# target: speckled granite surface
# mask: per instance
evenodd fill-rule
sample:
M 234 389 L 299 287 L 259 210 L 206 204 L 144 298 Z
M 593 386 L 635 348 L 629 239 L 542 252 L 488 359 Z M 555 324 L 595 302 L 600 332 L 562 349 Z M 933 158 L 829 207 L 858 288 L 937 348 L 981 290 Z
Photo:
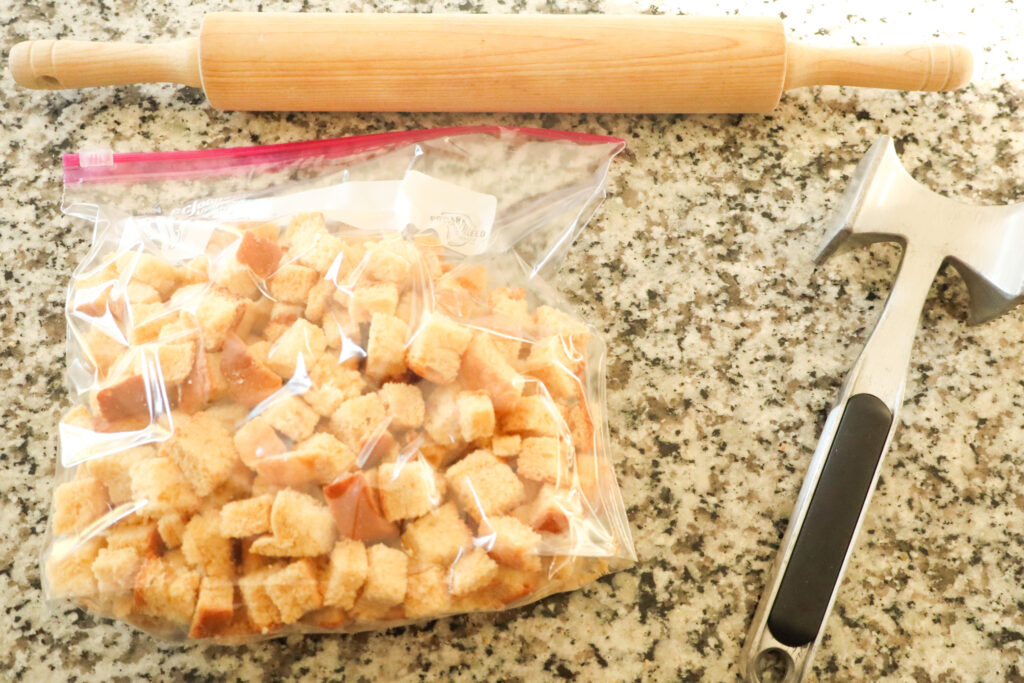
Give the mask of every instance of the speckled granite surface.
M 2 432 L 0 459 L 0 679 L 9 680 L 489 680 L 736 680 L 739 649 L 829 404 L 883 303 L 899 253 L 885 245 L 846 254 L 814 272 L 810 263 L 826 216 L 838 199 L 856 162 L 878 133 L 893 135 L 906 165 L 920 182 L 969 202 L 1000 203 L 1024 200 L 1024 10 L 1015 2 L 987 3 L 984 11 L 950 0 L 847 9 L 839 3 L 684 3 L 689 13 L 783 14 L 792 37 L 841 45 L 952 36 L 979 47 L 976 85 L 952 96 L 830 89 L 790 93 L 773 116 L 536 116 L 228 114 L 206 108 L 196 91 L 163 86 L 46 94 L 16 90 L 6 72 L 0 80 L 0 245 L 3 255 L 0 373 Z M 123 626 L 41 603 L 37 561 L 48 511 L 59 413 L 64 404 L 62 307 L 66 279 L 88 244 L 85 230 L 59 214 L 59 154 L 84 148 L 142 151 L 276 142 L 408 128 L 485 122 L 555 127 L 622 136 L 630 147 L 613 169 L 609 196 L 556 280 L 606 336 L 611 356 L 609 414 L 618 470 L 641 562 L 633 569 L 509 614 L 453 618 L 423 627 L 347 637 L 299 637 L 242 648 L 166 646 Z M 1024 310 L 977 328 L 965 327 L 964 287 L 952 274 L 941 275 L 926 308 L 911 365 L 903 419 L 816 663 L 820 680 L 1024 681 Z M 210 5 L 185 1 L 41 3 L 0 0 L 0 46 L 31 37 L 151 39 L 189 35 Z M 683 3 L 515 2 L 437 4 L 434 10 L 676 12 Z M 430 10 L 426 2 L 329 3 L 334 11 Z M 328 2 L 220 2 L 216 8 L 317 10 Z

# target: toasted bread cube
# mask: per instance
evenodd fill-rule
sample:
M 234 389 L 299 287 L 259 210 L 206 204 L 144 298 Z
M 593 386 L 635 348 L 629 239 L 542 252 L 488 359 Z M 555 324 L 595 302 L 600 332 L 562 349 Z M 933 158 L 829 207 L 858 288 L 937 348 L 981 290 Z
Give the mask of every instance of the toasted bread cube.
M 133 375 L 100 389 L 95 395 L 96 410 L 99 418 L 109 424 L 115 424 L 122 420 L 129 420 L 137 417 L 145 423 L 154 412 L 150 404 L 150 390 L 146 378 L 141 375 Z
M 183 567 L 171 560 L 154 556 L 145 560 L 136 578 L 134 589 L 135 611 L 139 613 L 185 624 L 190 624 L 195 607 L 200 580 L 199 573 Z
M 434 565 L 447 566 L 458 557 L 460 553 L 471 547 L 473 537 L 469 528 L 462 519 L 454 503 L 450 502 L 406 525 L 402 540 L 403 545 L 407 548 L 417 566 Z
M 347 307 L 353 323 L 361 324 L 370 322 L 373 314 L 378 313 L 393 316 L 396 312 L 399 296 L 399 289 L 397 285 L 390 282 L 384 283 L 361 283 L 356 285 L 349 291 L 342 289 L 337 290 L 335 294 L 335 301 Z
M 269 282 L 270 293 L 273 298 L 281 302 L 305 305 L 309 292 L 319 278 L 317 271 L 311 268 L 292 263 L 279 267 Z
M 477 450 L 450 467 L 447 471 L 446 476 L 451 491 L 463 510 L 477 521 L 483 518 L 506 513 L 522 501 L 524 494 L 523 484 L 509 466 L 486 450 Z
M 155 523 L 147 522 L 139 523 L 134 516 L 119 521 L 107 530 L 106 535 L 108 549 L 132 548 L 139 556 L 144 558 L 157 553 L 160 549 L 160 537 Z
M 292 624 L 308 612 L 318 608 L 323 604 L 316 572 L 311 561 L 306 559 L 294 562 L 267 577 L 266 582 L 266 590 L 281 616 L 282 624 Z
M 129 348 L 122 341 L 109 336 L 99 329 L 93 329 L 81 338 L 81 348 L 87 357 L 89 364 L 95 369 L 98 376 L 105 377 L 119 357 Z
M 541 482 L 546 482 L 556 485 L 565 485 L 569 478 L 569 460 L 572 454 L 571 445 L 553 437 L 530 437 L 523 439 L 521 448 L 516 465 L 517 474 L 521 477 Z
M 222 423 L 229 431 L 235 431 L 246 419 L 250 411 L 246 407 L 231 401 L 225 401 L 210 406 L 204 411 L 207 415 L 216 419 Z
M 522 394 L 525 380 L 509 363 L 505 356 L 494 344 L 494 335 L 482 332 L 474 334 L 463 355 L 461 369 L 459 375 L 465 385 L 471 389 L 486 391 L 490 396 L 496 412 L 503 413 L 513 408 Z
M 274 240 L 259 236 L 251 231 L 246 231 L 239 243 L 236 254 L 238 262 L 248 267 L 258 276 L 263 279 L 269 278 L 277 269 L 283 253 L 281 247 Z
M 53 525 L 54 533 L 63 534 L 80 531 L 105 514 L 108 510 L 108 500 L 106 488 L 98 478 L 86 477 L 62 484 L 55 488 Z
M 457 596 L 465 596 L 485 587 L 493 581 L 498 576 L 498 565 L 487 554 L 482 548 L 478 548 L 460 557 L 451 570 L 451 594 Z
M 476 392 L 464 391 L 459 393 L 456 400 L 460 432 L 462 437 L 465 441 L 470 442 L 493 435 L 495 424 L 495 417 L 494 408 L 490 398 L 486 392 Z
M 306 374 L 327 348 L 324 334 L 321 328 L 304 319 L 296 319 L 285 331 L 273 345 L 268 355 L 268 364 L 272 370 L 285 379 L 292 377 L 297 372 L 300 356 Z
M 309 234 L 303 239 L 298 241 L 289 253 L 295 253 L 300 264 L 316 270 L 322 276 L 329 273 L 334 262 L 343 251 L 345 247 L 344 240 L 328 233 L 324 230 L 313 234 Z
M 136 513 L 151 518 L 158 518 L 166 514 L 176 512 L 188 513 L 198 508 L 200 502 L 185 476 L 172 459 L 165 457 L 154 457 L 137 462 L 132 466 L 130 471 L 133 500 L 147 500 L 147 505 Z
M 561 414 L 568 427 L 575 450 L 579 453 L 593 452 L 596 448 L 594 440 L 595 433 L 594 428 L 594 420 L 587 405 L 581 402 L 574 405 L 561 407 Z
M 459 422 L 459 415 L 457 399 L 461 389 L 456 385 L 445 385 L 433 388 L 426 402 L 424 428 L 430 438 L 437 444 L 450 448 L 459 446 L 463 444 Z
M 149 343 L 157 340 L 162 329 L 167 326 L 177 323 L 181 319 L 180 311 L 165 304 L 153 303 L 151 304 L 139 304 L 131 305 L 128 309 L 129 319 L 128 341 L 134 345 Z
M 229 625 L 234 615 L 234 585 L 231 580 L 221 577 L 206 576 L 201 579 L 197 601 L 189 633 L 190 638 L 207 638 L 218 634 Z
M 313 381 L 313 387 L 302 396 L 319 415 L 330 417 L 344 401 L 360 396 L 366 384 L 361 373 L 339 361 L 336 353 L 325 353 L 317 359 L 310 372 L 310 376 Z
M 534 321 L 538 338 L 556 335 L 561 336 L 572 343 L 573 347 L 577 349 L 584 349 L 589 341 L 590 331 L 587 326 L 559 310 L 546 305 L 537 306 L 534 317 Z
M 490 307 L 515 322 L 523 326 L 531 325 L 532 321 L 528 311 L 528 304 L 525 289 L 519 288 L 498 287 L 490 292 L 488 299 Z
M 326 584 L 324 594 L 324 604 L 350 610 L 353 606 L 359 590 L 366 580 L 368 571 L 368 560 L 365 546 L 362 542 L 350 539 L 341 539 L 330 554 L 330 562 L 326 575 Z
M 300 487 L 310 483 L 325 485 L 332 483 L 340 476 L 354 468 L 356 461 L 356 455 L 350 448 L 330 434 L 318 433 L 298 445 L 294 451 L 282 455 L 261 459 L 256 466 L 258 474 L 270 483 L 280 486 Z
M 529 571 L 540 571 L 540 559 L 536 551 L 542 537 L 515 517 L 504 516 L 491 518 L 480 523 L 479 534 L 486 539 L 485 548 L 491 557 L 506 566 Z
M 65 427 L 71 427 L 88 431 L 93 431 L 93 421 L 88 409 L 83 405 L 78 405 L 73 407 L 61 418 L 60 423 L 61 428 Z
M 277 627 L 281 622 L 281 614 L 267 591 L 266 583 L 269 578 L 277 569 L 273 566 L 266 566 L 252 571 L 239 578 L 238 585 L 249 620 L 256 629 L 265 634 Z
M 195 360 L 188 375 L 182 382 L 179 388 L 178 399 L 178 407 L 185 412 L 190 414 L 203 409 L 209 404 L 222 398 L 227 393 L 227 383 L 221 369 L 221 353 L 208 353 L 200 350 L 196 355 Z
M 401 464 L 395 463 L 385 463 L 380 466 L 378 474 L 380 498 L 385 518 L 392 522 L 422 516 L 439 504 L 443 493 L 441 482 L 437 477 L 432 467 L 424 460 L 416 459 Z
M 159 344 L 156 348 L 156 357 L 164 383 L 169 385 L 181 383 L 190 375 L 196 358 L 196 344 L 190 341 L 185 343 L 167 343 Z
M 202 569 L 204 575 L 225 578 L 230 578 L 234 575 L 231 540 L 221 535 L 219 510 L 211 510 L 195 516 L 187 523 L 182 539 L 182 550 L 187 563 Z
M 227 503 L 220 509 L 219 528 L 220 534 L 227 538 L 242 538 L 271 531 L 270 520 L 274 496 L 268 494 Z
M 322 213 L 314 212 L 305 212 L 293 214 L 280 239 L 282 244 L 289 247 L 295 247 L 301 244 L 305 239 L 326 233 L 326 223 Z
M 443 315 L 434 313 L 425 320 L 415 334 L 407 352 L 407 366 L 421 377 L 438 384 L 448 384 L 454 381 L 458 375 L 463 355 L 469 345 L 473 335 L 469 329 Z
M 367 577 L 361 597 L 374 606 L 387 607 L 401 603 L 405 596 L 407 584 L 408 557 L 403 551 L 380 544 L 368 548 L 367 559 L 368 564 Z
M 354 450 L 359 451 L 374 434 L 385 427 L 387 416 L 383 401 L 377 392 L 361 396 L 345 401 L 330 418 L 330 427 L 335 435 Z
M 533 501 L 516 509 L 514 516 L 537 531 L 555 534 L 561 534 L 568 531 L 574 518 L 579 518 L 583 512 L 579 492 L 575 490 L 556 488 L 550 484 L 544 483 Z
M 227 392 L 230 397 L 246 407 L 253 407 L 281 387 L 281 378 L 251 353 L 249 348 L 235 335 L 229 333 L 225 340 L 221 361 L 221 369 L 227 384 Z
M 287 448 L 276 432 L 262 414 L 246 422 L 234 435 L 233 442 L 241 460 L 249 468 L 256 469 L 258 463 L 261 459 L 276 456 L 286 452 Z
M 437 566 L 428 566 L 418 572 L 408 576 L 407 592 L 405 598 L 405 617 L 410 618 L 417 618 L 441 615 L 451 610 L 451 599 L 448 589 L 448 582 L 446 572 Z
M 270 321 L 273 310 L 274 301 L 261 295 L 257 301 L 248 300 L 242 318 L 235 327 L 235 334 L 243 339 L 251 335 L 260 333 Z
M 182 513 L 171 513 L 161 517 L 157 523 L 158 533 L 162 542 L 167 548 L 171 549 L 180 547 L 181 545 L 186 523 Z
M 511 410 L 502 416 L 501 427 L 503 432 L 526 434 L 541 436 L 557 436 L 561 433 L 562 422 L 561 415 L 557 405 L 544 396 L 539 395 L 521 397 Z
M 365 470 L 342 476 L 323 489 L 324 494 L 335 520 L 336 526 L 341 537 L 369 542 L 397 538 L 399 532 L 397 526 L 385 519 L 381 510 L 377 482 L 376 470 Z
M 159 292 L 161 299 L 167 299 L 170 295 L 180 284 L 179 274 L 174 267 L 149 254 L 131 251 L 125 253 L 117 259 L 118 274 L 123 277 L 127 275 L 133 280 L 147 285 Z
M 363 270 L 362 274 L 369 279 L 381 282 L 391 282 L 396 284 L 400 290 L 407 286 L 411 277 L 413 266 L 417 258 L 416 248 L 399 238 L 397 239 L 385 239 L 375 243 L 369 243 L 362 261 Z
M 379 395 L 385 407 L 387 417 L 391 420 L 389 426 L 394 429 L 412 429 L 420 427 L 423 423 L 425 415 L 425 405 L 421 391 L 418 386 L 401 383 L 387 383 L 379 390 Z
M 301 441 L 311 436 L 320 418 L 318 414 L 297 396 L 288 396 L 276 400 L 267 407 L 262 415 L 269 425 L 293 441 Z
M 305 307 L 304 303 L 298 304 L 275 301 L 271 307 L 269 323 L 279 323 L 285 329 L 303 317 Z M 270 337 L 265 328 L 264 336 Z M 276 339 L 277 335 L 273 337 Z
M 218 266 L 213 280 L 216 285 L 223 287 L 232 293 L 245 298 L 252 298 L 260 293 L 259 287 L 249 267 L 239 262 L 234 255 Z
M 46 561 L 46 577 L 49 587 L 49 597 L 77 597 L 93 595 L 98 591 L 97 583 L 92 567 L 103 545 L 102 539 L 93 537 L 85 540 L 75 539 L 65 539 L 54 544 Z
M 92 569 L 97 581 L 98 592 L 104 594 L 117 593 L 131 590 L 142 561 L 137 552 L 132 547 L 114 549 L 104 548 L 99 551 L 92 565 Z
M 239 459 L 231 435 L 219 420 L 201 412 L 194 415 L 178 428 L 169 450 L 170 455 L 182 470 L 195 492 L 201 496 L 207 496 L 226 480 Z
M 543 382 L 552 397 L 557 399 L 575 397 L 582 392 L 581 380 L 576 376 L 581 364 L 579 357 L 570 357 L 570 351 L 576 354 L 575 350 L 566 348 L 567 342 L 563 337 L 553 336 L 531 346 L 529 355 L 525 363 L 525 372 Z
M 373 313 L 370 326 L 366 366 L 366 374 L 373 379 L 380 380 L 402 376 L 406 372 L 405 355 L 405 343 L 408 332 L 408 325 L 399 318 L 382 313 Z
M 196 315 L 200 327 L 204 350 L 209 352 L 218 351 L 223 345 L 227 334 L 239 324 L 244 316 L 248 301 L 223 288 L 212 288 L 204 295 L 197 306 Z
M 305 306 L 304 317 L 311 322 L 318 324 L 322 321 L 328 302 L 333 299 L 333 293 L 335 290 L 335 286 L 331 281 L 322 279 L 317 282 L 310 290 Z
M 541 576 L 537 571 L 518 569 L 500 565 L 497 577 L 486 589 L 494 599 L 505 605 L 525 598 L 535 591 L 540 583 Z
M 311 557 L 328 553 L 333 546 L 335 534 L 334 524 L 331 512 L 315 499 L 307 495 L 291 489 L 285 489 L 277 492 L 271 511 L 271 537 L 262 537 L 256 540 L 251 547 L 253 553 L 272 556 Z
M 498 457 L 513 457 L 517 456 L 521 448 L 521 435 L 496 435 L 492 438 L 490 450 Z

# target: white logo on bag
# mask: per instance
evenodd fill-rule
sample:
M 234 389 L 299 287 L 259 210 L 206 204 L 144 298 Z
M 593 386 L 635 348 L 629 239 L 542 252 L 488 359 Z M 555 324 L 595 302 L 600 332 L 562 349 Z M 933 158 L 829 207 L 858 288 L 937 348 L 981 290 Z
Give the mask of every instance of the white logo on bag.
M 463 213 L 445 212 L 438 215 L 431 216 L 428 228 L 443 236 L 444 241 L 449 247 L 458 248 L 486 239 L 488 235 L 487 231 L 477 226 L 470 216 Z

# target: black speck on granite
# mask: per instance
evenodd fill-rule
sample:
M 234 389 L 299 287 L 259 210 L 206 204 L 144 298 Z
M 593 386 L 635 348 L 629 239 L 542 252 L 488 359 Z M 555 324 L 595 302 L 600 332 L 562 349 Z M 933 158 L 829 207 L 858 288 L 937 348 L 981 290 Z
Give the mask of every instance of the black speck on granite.
M 789 92 L 773 116 L 688 116 L 225 113 L 209 109 L 195 89 L 160 85 L 45 93 L 17 89 L 6 70 L 0 79 L 0 425 L 0 680 L 21 681 L 491 681 L 578 680 L 737 681 L 740 647 L 830 403 L 883 305 L 899 256 L 895 246 L 879 245 L 845 254 L 815 270 L 810 263 L 824 226 L 860 157 L 879 133 L 893 136 L 906 167 L 922 184 L 966 202 L 993 204 L 1024 201 L 1023 8 L 1020 2 L 843 3 L 553 0 L 549 2 L 374 0 L 224 1 L 215 9 L 336 11 L 595 12 L 785 15 L 790 37 L 820 45 L 895 44 L 931 39 L 960 39 L 975 47 L 978 78 L 970 88 L 948 95 L 828 87 Z M 581 236 L 555 282 L 609 342 L 608 415 L 615 460 L 640 560 L 633 569 L 511 613 L 457 617 L 424 626 L 351 636 L 294 637 L 237 648 L 163 644 L 129 627 L 42 600 L 38 559 L 49 510 L 58 418 L 65 406 L 63 301 L 70 272 L 88 248 L 88 230 L 60 214 L 60 154 L 83 149 L 150 151 L 271 143 L 402 129 L 482 123 L 554 127 L 623 137 L 629 149 L 613 166 L 607 200 Z M 819 680 L 1023 681 L 1024 671 L 1024 310 L 971 329 L 965 325 L 965 288 L 952 272 L 941 274 L 926 305 L 908 373 L 905 409 L 814 668 Z M 45 2 L 0 0 L 0 50 L 28 38 L 155 40 L 193 35 L 210 4 L 186 0 Z

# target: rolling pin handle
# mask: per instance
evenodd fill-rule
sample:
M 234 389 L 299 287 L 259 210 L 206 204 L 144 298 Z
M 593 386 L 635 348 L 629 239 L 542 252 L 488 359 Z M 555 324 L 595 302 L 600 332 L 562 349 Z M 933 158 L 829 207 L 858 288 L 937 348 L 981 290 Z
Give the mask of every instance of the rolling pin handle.
M 885 47 L 823 48 L 788 42 L 784 90 L 813 85 L 842 85 L 915 91 L 946 92 L 961 88 L 969 82 L 973 71 L 973 58 L 969 48 L 954 44 L 927 44 Z

